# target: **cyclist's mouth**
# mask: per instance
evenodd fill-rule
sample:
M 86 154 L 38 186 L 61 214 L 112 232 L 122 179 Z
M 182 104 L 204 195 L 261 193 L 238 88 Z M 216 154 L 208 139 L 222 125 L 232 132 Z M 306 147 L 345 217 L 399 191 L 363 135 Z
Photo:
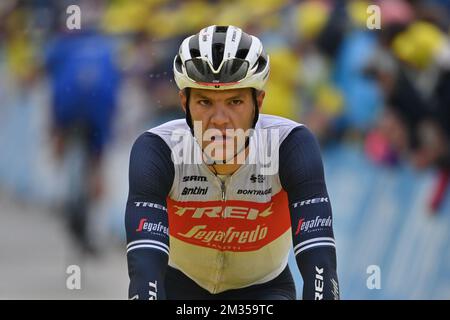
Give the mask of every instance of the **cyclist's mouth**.
M 225 135 L 216 135 L 211 137 L 211 141 L 216 142 L 223 142 L 228 141 L 233 139 L 232 137 Z

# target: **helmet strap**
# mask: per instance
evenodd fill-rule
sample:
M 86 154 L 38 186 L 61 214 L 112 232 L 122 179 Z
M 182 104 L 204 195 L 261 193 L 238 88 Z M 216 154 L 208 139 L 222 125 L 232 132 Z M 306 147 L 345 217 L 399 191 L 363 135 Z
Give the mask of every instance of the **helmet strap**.
M 252 129 L 254 129 L 258 120 L 259 116 L 259 107 L 257 99 L 257 90 L 254 88 L 252 88 L 252 96 L 255 108 L 255 114 L 252 125 Z
M 186 100 L 186 104 L 185 108 L 186 112 L 186 121 L 188 126 L 189 126 L 192 136 L 194 136 L 194 129 L 191 115 L 189 107 L 190 94 L 191 88 L 188 87 L 183 90 L 185 90 Z

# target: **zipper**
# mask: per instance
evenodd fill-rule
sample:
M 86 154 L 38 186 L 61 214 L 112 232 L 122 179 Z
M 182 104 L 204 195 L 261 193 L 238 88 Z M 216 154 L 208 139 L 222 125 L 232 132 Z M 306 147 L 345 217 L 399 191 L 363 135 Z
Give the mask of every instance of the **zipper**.
M 219 179 L 221 183 L 222 200 L 223 201 L 225 201 L 226 193 L 226 188 L 224 180 L 223 182 L 219 177 Z
M 221 277 L 222 279 L 223 272 L 223 268 L 224 258 L 225 253 L 220 251 L 218 259 L 218 267 L 216 281 L 217 284 L 214 287 L 213 291 L 216 292 L 218 287 L 218 282 L 219 284 Z M 223 180 L 216 176 L 220 183 L 221 191 L 221 198 L 222 202 L 226 202 L 226 182 L 228 178 L 230 184 L 231 178 L 232 177 L 226 178 Z M 221 219 L 223 219 L 223 214 L 222 212 Z

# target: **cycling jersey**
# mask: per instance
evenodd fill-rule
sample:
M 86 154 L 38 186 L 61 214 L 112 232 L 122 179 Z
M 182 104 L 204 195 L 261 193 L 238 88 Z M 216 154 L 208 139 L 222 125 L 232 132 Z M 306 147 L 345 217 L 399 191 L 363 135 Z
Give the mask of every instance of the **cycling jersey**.
M 122 76 L 120 70 L 115 62 L 115 49 L 114 42 L 102 34 L 91 31 L 83 31 L 81 32 L 73 33 L 56 38 L 48 47 L 46 58 L 46 64 L 52 89 L 52 102 L 51 115 L 54 127 L 64 132 L 81 126 L 86 139 L 85 143 L 90 152 L 100 153 L 104 151 L 104 147 L 110 141 L 113 122 L 117 104 L 117 98 Z
M 139 137 L 133 147 L 130 162 L 130 191 L 126 210 L 127 252 L 130 280 L 129 298 L 166 298 L 164 285 L 167 266 L 177 269 L 209 293 L 216 294 L 269 282 L 277 277 L 286 269 L 289 251 L 293 246 L 296 259 L 304 280 L 303 298 L 339 298 L 331 210 L 323 175 L 323 169 L 319 149 L 316 141 L 308 129 L 299 123 L 276 116 L 261 115 L 250 141 L 247 162 L 231 175 L 223 178 L 214 175 L 200 158 L 194 156 L 202 153 L 198 143 L 180 142 L 180 137 L 190 137 L 190 131 L 184 119 L 172 121 L 150 130 Z
M 227 290 L 217 294 L 213 294 L 201 287 L 190 278 L 180 271 L 169 266 L 166 273 L 165 280 L 165 286 L 167 299 L 174 300 L 296 300 L 296 293 L 295 284 L 288 266 L 274 279 L 264 283 L 258 284 L 243 288 Z

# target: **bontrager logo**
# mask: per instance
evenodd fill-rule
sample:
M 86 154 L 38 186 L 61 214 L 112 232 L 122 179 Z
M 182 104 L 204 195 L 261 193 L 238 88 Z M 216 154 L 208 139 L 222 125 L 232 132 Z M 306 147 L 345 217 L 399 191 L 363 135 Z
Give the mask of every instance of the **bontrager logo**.
M 302 206 L 316 203 L 329 202 L 328 199 L 328 197 L 322 197 L 318 198 L 315 198 L 306 200 L 299 202 L 297 202 L 292 205 L 294 208 Z
M 192 188 L 185 187 L 182 192 L 181 195 L 206 195 L 208 190 L 208 187 L 202 188 L 197 186 Z
M 333 217 L 329 216 L 326 218 L 320 218 L 320 216 L 316 216 L 316 218 L 314 219 L 309 220 L 305 221 L 304 217 L 299 220 L 295 234 L 296 235 L 303 231 L 307 232 L 308 230 L 315 229 L 319 227 L 331 227 L 332 223 L 332 218 Z
M 260 212 L 258 209 L 235 206 L 230 206 L 222 207 L 224 206 L 206 207 L 199 208 L 197 207 L 186 207 L 174 206 L 176 210 L 175 215 L 182 216 L 186 214 L 191 214 L 191 217 L 197 219 L 201 218 L 204 216 L 211 218 L 232 218 L 254 220 L 260 217 L 266 217 L 272 214 L 272 208 L 273 202 L 269 207 L 264 210 Z
M 145 231 L 150 232 L 154 231 L 155 232 L 162 232 L 167 235 L 169 235 L 168 227 L 165 227 L 160 221 L 158 224 L 154 223 L 147 222 L 147 220 L 148 219 L 144 218 L 140 220 L 138 228 L 137 227 L 136 232 L 140 232 Z
M 208 226 L 204 225 L 198 225 L 192 227 L 188 232 L 184 233 L 179 233 L 177 234 L 185 238 L 193 238 L 201 241 L 207 243 L 215 242 L 226 243 L 230 243 L 234 240 L 241 244 L 255 242 L 264 239 L 267 235 L 268 227 L 261 227 L 261 225 L 257 225 L 255 229 L 251 231 L 234 231 L 235 227 L 230 227 L 225 231 L 220 230 L 202 231 Z
M 194 181 L 199 182 L 207 182 L 207 177 L 203 176 L 191 175 L 193 176 L 184 176 L 182 180 L 184 182 Z
M 270 189 L 263 190 L 245 189 L 238 189 L 237 194 L 252 195 L 264 195 L 271 194 L 272 192 L 272 188 L 268 188 Z

